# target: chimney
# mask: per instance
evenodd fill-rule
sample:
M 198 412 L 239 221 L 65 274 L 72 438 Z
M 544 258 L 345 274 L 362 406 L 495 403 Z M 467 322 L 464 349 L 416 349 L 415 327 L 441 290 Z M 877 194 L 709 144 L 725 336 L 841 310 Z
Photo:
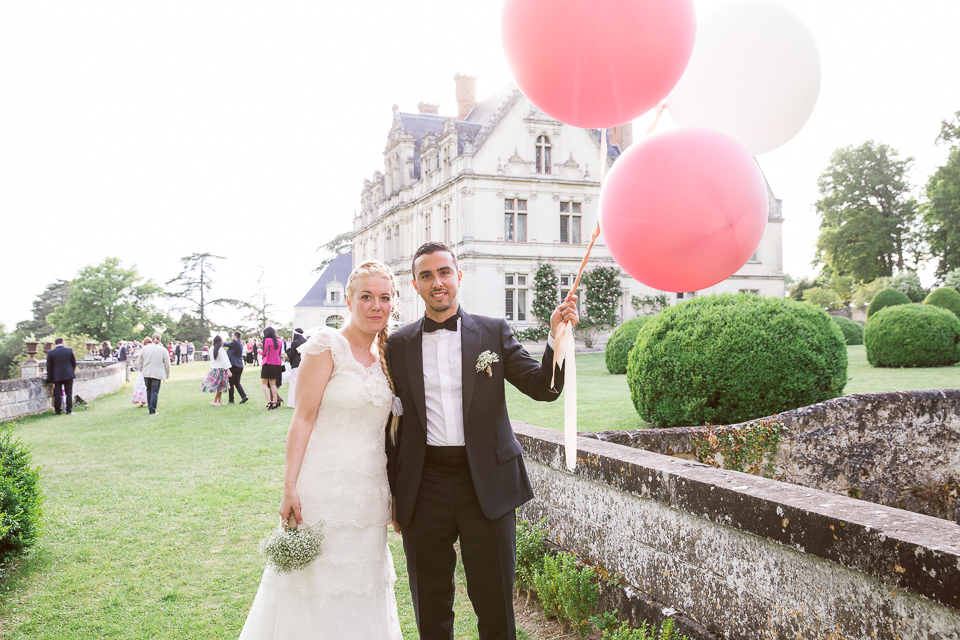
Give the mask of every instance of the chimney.
M 465 119 L 476 103 L 476 88 L 477 76 L 464 75 L 457 72 L 454 77 L 456 85 L 456 100 L 458 107 L 458 114 L 456 119 L 461 121 Z
M 626 124 L 608 129 L 608 142 L 619 146 L 621 152 L 625 151 L 632 143 L 632 122 L 625 123 Z
M 419 102 L 418 105 L 419 113 L 439 114 L 439 104 L 435 104 L 423 102 Z

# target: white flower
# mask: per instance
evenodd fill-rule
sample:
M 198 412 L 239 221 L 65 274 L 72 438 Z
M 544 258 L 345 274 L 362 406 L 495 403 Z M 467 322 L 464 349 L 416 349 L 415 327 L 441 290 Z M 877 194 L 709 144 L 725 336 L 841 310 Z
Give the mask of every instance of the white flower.
M 321 555 L 323 537 L 323 520 L 311 526 L 303 529 L 279 527 L 260 543 L 260 551 L 266 558 L 268 563 L 279 573 L 287 573 L 304 569 Z
M 492 372 L 491 365 L 494 363 L 499 362 L 499 356 L 488 350 L 481 353 L 478 357 L 476 367 L 476 372 L 479 373 L 485 370 L 489 374 L 487 375 L 492 377 Z

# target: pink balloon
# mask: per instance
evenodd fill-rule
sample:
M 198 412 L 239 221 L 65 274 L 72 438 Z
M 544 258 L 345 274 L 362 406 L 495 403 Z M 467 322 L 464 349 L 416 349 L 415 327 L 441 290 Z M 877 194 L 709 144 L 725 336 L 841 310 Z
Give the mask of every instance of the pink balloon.
M 602 236 L 615 261 L 637 281 L 660 291 L 678 292 L 699 291 L 723 281 L 742 267 L 757 249 L 764 233 L 768 214 L 767 190 L 764 178 L 755 161 L 741 145 L 726 135 L 706 128 L 682 128 L 648 137 L 630 147 L 617 160 L 607 176 L 600 198 L 600 219 Z
M 693 0 L 506 0 L 502 18 L 502 30 L 505 53 L 517 84 L 523 94 L 545 113 L 565 123 L 582 128 L 607 128 L 630 122 L 655 106 L 668 95 L 683 74 L 692 53 L 696 32 L 696 22 Z

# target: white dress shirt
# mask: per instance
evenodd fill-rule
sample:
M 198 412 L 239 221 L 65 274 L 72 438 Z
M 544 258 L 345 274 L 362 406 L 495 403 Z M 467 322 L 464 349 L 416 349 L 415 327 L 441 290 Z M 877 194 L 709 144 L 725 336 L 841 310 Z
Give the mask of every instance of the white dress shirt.
M 422 336 L 422 349 L 425 402 L 427 425 L 427 446 L 465 446 L 462 388 L 462 349 L 461 344 L 462 318 L 458 318 L 458 332 L 442 329 L 429 333 L 424 332 Z M 553 349 L 554 341 L 552 335 L 548 335 L 547 345 Z
M 427 446 L 465 446 L 463 423 L 461 325 L 462 319 L 458 318 L 458 332 L 441 329 L 431 333 L 423 333 L 422 348 L 426 414 L 427 422 Z

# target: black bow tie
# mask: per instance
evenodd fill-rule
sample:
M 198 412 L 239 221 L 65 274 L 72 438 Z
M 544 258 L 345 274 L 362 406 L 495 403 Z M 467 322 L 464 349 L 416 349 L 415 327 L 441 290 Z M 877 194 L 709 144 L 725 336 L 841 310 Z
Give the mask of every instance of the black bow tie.
M 456 332 L 458 328 L 458 315 L 453 315 L 442 323 L 438 323 L 430 318 L 425 316 L 424 320 L 423 331 L 425 333 L 432 333 L 438 330 L 443 329 Z

